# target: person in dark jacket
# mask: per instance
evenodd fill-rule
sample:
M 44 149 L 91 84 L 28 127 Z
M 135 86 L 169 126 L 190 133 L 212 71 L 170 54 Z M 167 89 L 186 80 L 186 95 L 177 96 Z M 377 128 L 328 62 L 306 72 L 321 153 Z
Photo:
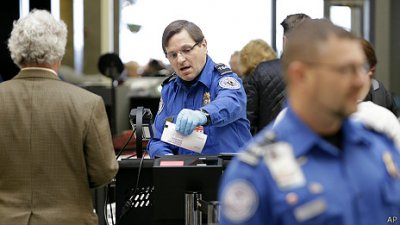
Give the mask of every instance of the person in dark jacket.
M 363 48 L 364 52 L 367 58 L 371 73 L 371 86 L 369 91 L 366 97 L 363 101 L 370 101 L 376 104 L 386 108 L 393 112 L 397 117 L 399 116 L 396 104 L 393 97 L 392 93 L 384 87 L 383 83 L 375 78 L 375 74 L 377 62 L 377 58 L 373 46 L 366 39 L 361 41 Z
M 283 107 L 286 98 L 285 95 L 285 86 L 282 74 L 280 59 L 273 59 L 275 60 L 265 61 L 261 63 L 254 69 L 254 73 L 248 80 L 246 85 L 247 103 L 247 116 L 250 122 L 251 128 L 251 132 L 253 135 L 257 133 L 277 116 Z M 311 19 L 308 15 L 300 13 L 289 15 L 283 20 L 281 24 L 284 30 L 283 41 L 283 49 L 284 49 L 287 38 L 286 34 L 306 19 Z
M 398 117 L 399 115 L 397 106 L 393 96 L 391 92 L 385 88 L 382 82 L 374 78 L 372 78 L 371 88 L 364 101 L 371 101 L 390 110 L 392 112 Z

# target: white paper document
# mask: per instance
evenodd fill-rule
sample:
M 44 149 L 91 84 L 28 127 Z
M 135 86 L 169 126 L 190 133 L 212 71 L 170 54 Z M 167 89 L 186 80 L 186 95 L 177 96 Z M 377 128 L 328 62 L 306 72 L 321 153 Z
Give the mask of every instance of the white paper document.
M 180 147 L 196 152 L 201 153 L 204 147 L 207 137 L 204 133 L 196 131 L 194 131 L 189 135 L 186 136 L 180 133 L 175 130 L 175 124 L 168 121 L 167 120 L 161 137 L 161 141 Z

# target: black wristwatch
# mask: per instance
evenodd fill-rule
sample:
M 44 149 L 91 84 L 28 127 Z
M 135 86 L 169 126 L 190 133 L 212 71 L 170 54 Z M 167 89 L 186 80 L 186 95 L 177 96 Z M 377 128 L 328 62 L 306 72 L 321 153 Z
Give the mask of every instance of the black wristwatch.
M 203 125 L 206 126 L 211 124 L 211 118 L 209 113 L 203 109 L 200 109 L 201 112 L 206 116 L 207 120 L 207 122 Z

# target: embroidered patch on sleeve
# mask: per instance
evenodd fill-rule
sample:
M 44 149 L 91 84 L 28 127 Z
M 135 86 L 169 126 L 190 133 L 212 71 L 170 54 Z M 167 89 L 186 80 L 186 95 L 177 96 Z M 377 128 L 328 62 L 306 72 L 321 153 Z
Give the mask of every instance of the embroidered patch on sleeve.
M 220 79 L 219 84 L 220 87 L 228 89 L 239 89 L 241 86 L 239 82 L 239 81 L 232 77 L 224 77 Z
M 225 217 L 232 222 L 237 223 L 243 222 L 247 220 L 254 215 L 258 207 L 258 196 L 253 185 L 244 180 L 236 180 L 231 183 L 227 186 L 224 194 L 222 198 L 222 212 Z

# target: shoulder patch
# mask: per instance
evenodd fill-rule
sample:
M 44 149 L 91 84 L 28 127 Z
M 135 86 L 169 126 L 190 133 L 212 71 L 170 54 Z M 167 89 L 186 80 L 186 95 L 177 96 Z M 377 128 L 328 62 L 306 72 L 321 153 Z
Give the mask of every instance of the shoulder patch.
M 258 202 L 259 197 L 253 185 L 247 181 L 243 179 L 238 179 L 228 184 L 225 189 L 222 198 L 222 212 L 225 217 L 229 220 L 234 223 L 238 223 L 246 221 L 254 215 L 258 207 L 259 200 Z
M 238 159 L 243 162 L 249 165 L 253 166 L 257 166 L 260 160 L 264 157 L 266 153 L 266 149 L 268 149 L 270 145 L 277 143 L 276 136 L 277 136 L 275 132 L 271 131 L 267 131 L 261 141 L 257 143 L 253 143 L 248 146 L 247 146 L 246 150 L 241 152 L 238 156 Z
M 242 162 L 253 167 L 259 165 L 260 161 L 265 164 L 278 188 L 282 190 L 286 190 L 301 187 L 306 184 L 306 178 L 303 173 L 301 166 L 296 159 L 294 152 L 293 147 L 290 143 L 283 141 L 277 141 L 277 134 L 273 131 L 266 131 L 260 138 L 256 137 L 257 142 L 249 145 L 246 149 L 239 154 L 238 159 Z
M 215 67 L 220 74 L 220 75 L 224 76 L 223 75 L 230 73 L 232 73 L 232 70 L 227 66 L 225 64 L 219 63 L 220 64 L 216 64 Z
M 239 89 L 241 86 L 240 82 L 236 79 L 233 77 L 224 77 L 219 80 L 219 86 L 226 89 Z
M 173 80 L 176 79 L 176 75 L 177 76 L 175 72 L 173 74 L 167 78 L 162 82 L 161 86 L 163 86 Z

